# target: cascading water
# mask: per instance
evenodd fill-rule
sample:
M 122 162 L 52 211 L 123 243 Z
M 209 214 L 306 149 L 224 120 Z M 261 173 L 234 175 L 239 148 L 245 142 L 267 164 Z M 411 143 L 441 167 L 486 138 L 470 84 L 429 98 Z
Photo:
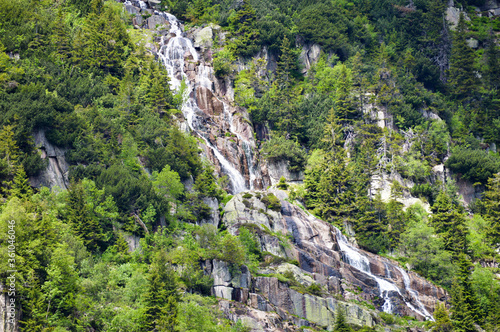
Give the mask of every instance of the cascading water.
M 381 298 L 384 298 L 384 303 L 382 307 L 383 311 L 388 313 L 392 313 L 392 304 L 389 295 L 389 291 L 394 291 L 399 292 L 396 286 L 384 279 L 378 277 L 372 274 L 370 267 L 369 260 L 358 251 L 351 246 L 343 234 L 336 227 L 337 239 L 338 243 L 343 254 L 344 260 L 350 265 L 354 267 L 368 275 L 374 279 L 378 284 Z
M 244 138 L 244 137 L 237 133 L 237 131 L 235 128 L 233 116 L 227 109 L 226 103 L 224 106 L 224 113 L 227 121 L 230 125 L 230 129 L 229 127 L 230 132 L 235 133 L 242 144 L 246 159 L 250 177 L 250 189 L 253 190 L 254 188 L 253 184 L 256 177 L 256 171 L 257 165 L 253 164 L 253 151 L 251 143 Z
M 202 64 L 198 65 L 197 83 L 193 84 L 187 78 L 184 66 L 186 54 L 190 54 L 193 58 L 193 62 L 197 62 L 199 57 L 190 39 L 183 37 L 182 26 L 174 15 L 167 13 L 157 13 L 164 17 L 170 24 L 169 36 L 174 36 L 167 40 L 167 37 L 162 37 L 160 45 L 161 45 L 158 55 L 167 70 L 170 79 L 171 89 L 180 91 L 183 80 L 185 83 L 185 88 L 183 95 L 184 104 L 182 106 L 182 111 L 190 129 L 195 132 L 204 140 L 206 145 L 211 149 L 218 160 L 224 173 L 228 175 L 232 187 L 233 193 L 238 193 L 247 190 L 244 177 L 209 141 L 206 134 L 201 130 L 200 125 L 197 121 L 197 114 L 202 112 L 198 106 L 193 93 L 196 85 L 204 87 L 212 91 L 212 83 L 209 78 L 210 68 Z M 227 106 L 223 102 L 224 108 Z
M 335 228 L 336 232 L 337 241 L 342 252 L 344 261 L 364 273 L 368 275 L 376 281 L 379 287 L 380 295 L 384 300 L 382 310 L 387 313 L 393 313 L 393 306 L 389 294 L 390 292 L 394 292 L 398 293 L 410 309 L 427 319 L 434 320 L 418 299 L 418 293 L 410 288 L 410 283 L 408 274 L 405 271 L 398 267 L 403 276 L 405 287 L 418 304 L 420 309 L 416 308 L 403 297 L 398 287 L 394 284 L 384 279 L 374 275 L 371 272 L 369 260 L 350 244 L 346 238 L 339 229 Z M 385 261 L 386 274 L 390 276 L 390 272 Z
M 410 294 L 417 304 L 419 308 L 414 308 L 414 306 L 410 304 L 412 303 L 407 303 L 408 306 L 413 310 L 417 312 L 423 316 L 427 319 L 434 321 L 434 319 L 432 315 L 426 310 L 424 306 L 419 299 L 417 291 L 412 289 L 410 284 L 410 280 L 409 276 L 406 271 L 398 266 L 398 270 L 399 270 L 403 277 L 404 284 L 406 289 Z

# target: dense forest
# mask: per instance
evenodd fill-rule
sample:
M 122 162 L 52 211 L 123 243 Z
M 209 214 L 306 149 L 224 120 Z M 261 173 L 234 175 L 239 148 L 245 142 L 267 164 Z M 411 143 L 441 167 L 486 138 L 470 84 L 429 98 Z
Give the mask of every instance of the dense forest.
M 485 0 L 462 0 L 451 5 L 442 0 L 160 0 L 148 4 L 176 16 L 189 29 L 216 25 L 224 38 L 214 38 L 210 59 L 217 79 L 233 84 L 235 104 L 248 114 L 262 163 L 286 162 L 289 173 L 302 174 L 301 183 L 289 183 L 285 176 L 273 187 L 286 192 L 287 199 L 313 215 L 351 234 L 360 248 L 398 262 L 448 292 L 450 298 L 434 311 L 435 321 L 422 322 L 422 331 L 500 331 L 500 157 L 496 149 L 500 142 L 500 19 L 481 10 Z M 218 174 L 202 150 L 203 140 L 182 128 L 184 91 L 171 89 L 167 70 L 148 48 L 143 32 L 132 20 L 151 18 L 150 11 L 131 16 L 117 0 L 0 0 L 0 283 L 6 299 L 11 276 L 15 276 L 15 318 L 19 331 L 252 331 L 250 327 L 223 314 L 212 291 L 213 279 L 205 273 L 204 261 L 222 260 L 234 268 L 245 265 L 256 275 L 272 256 L 256 241 L 257 228 L 242 227 L 237 235 L 206 222 L 214 214 L 223 216 L 225 206 L 234 196 L 227 176 Z M 34 141 L 41 134 L 50 145 L 62 150 L 69 166 L 68 189 L 33 184 L 51 161 Z M 334 331 L 377 331 L 399 319 L 388 315 L 376 327 L 351 327 L 339 313 Z M 391 176 L 389 197 L 383 197 L 374 185 L 374 179 Z M 314 63 L 304 65 L 303 50 L 315 44 L 321 51 Z M 280 211 L 280 201 L 272 194 L 263 197 L 267 209 Z M 474 198 L 467 202 L 459 194 L 461 186 L 472 188 Z M 445 19 L 449 7 L 460 8 L 456 23 Z M 318 288 L 296 286 L 303 293 L 319 295 Z M 137 250 L 130 249 L 130 238 L 137 239 Z M 441 177 L 435 172 L 440 166 L 446 170 Z M 285 276 L 280 281 L 294 283 L 293 278 Z M 405 204 L 410 196 L 416 204 Z

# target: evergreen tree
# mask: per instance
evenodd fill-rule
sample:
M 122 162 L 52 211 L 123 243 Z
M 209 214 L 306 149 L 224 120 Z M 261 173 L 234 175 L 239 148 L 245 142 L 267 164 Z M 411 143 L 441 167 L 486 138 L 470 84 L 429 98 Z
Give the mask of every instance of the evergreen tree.
M 468 332 L 477 331 L 473 324 L 478 321 L 478 303 L 471 284 L 471 271 L 472 265 L 464 253 L 460 253 L 458 260 L 458 275 L 452 288 L 452 315 L 451 317 L 455 331 L 462 332 Z
M 234 54 L 246 57 L 251 56 L 260 50 L 257 42 L 259 35 L 258 31 L 255 26 L 257 20 L 256 13 L 249 0 L 244 0 L 240 8 L 233 17 L 229 18 L 229 26 L 233 31 L 233 35 L 237 37 L 233 44 L 229 45 Z
M 338 306 L 336 313 L 336 319 L 333 331 L 338 332 L 353 332 L 353 330 L 347 323 L 345 319 L 345 315 L 343 310 L 339 307 Z
M 288 38 L 285 36 L 281 45 L 280 52 L 281 54 L 277 65 L 276 78 L 273 84 L 273 102 L 275 106 L 271 111 L 271 115 L 276 128 L 288 137 L 293 134 L 297 134 L 301 126 L 297 107 L 298 95 L 294 88 L 294 82 L 293 75 L 297 68 L 297 59 L 296 55 L 292 49 Z
M 337 90 L 335 96 L 335 109 L 340 122 L 344 124 L 348 123 L 357 117 L 358 113 L 353 97 L 351 96 L 352 82 L 351 82 L 347 67 L 345 65 L 341 65 L 340 70 L 340 75 L 338 79 Z
M 452 332 L 453 330 L 453 325 L 448 313 L 444 304 L 438 303 L 434 312 L 433 315 L 435 319 L 435 323 L 433 324 L 434 328 L 433 331 L 438 332 Z
M 489 224 L 488 237 L 492 246 L 496 248 L 500 248 L 500 173 L 496 173 L 492 178 L 488 179 L 487 189 L 483 195 L 483 200 L 482 204 L 485 210 L 484 218 L 488 220 Z
M 11 191 L 11 195 L 23 199 L 29 199 L 33 195 L 33 191 L 29 183 L 29 181 L 22 165 L 20 165 L 17 169 L 14 179 Z
M 351 221 L 352 215 L 354 207 L 355 194 L 351 191 L 352 179 L 352 168 L 346 155 L 345 150 L 340 148 L 335 151 L 327 152 L 323 167 L 323 173 L 319 182 L 319 186 L 321 201 L 318 209 L 321 216 L 327 220 L 334 222 L 341 226 L 343 222 Z
M 487 70 L 486 77 L 488 81 L 488 85 L 490 89 L 496 90 L 500 88 L 500 62 L 499 64 L 500 53 L 497 46 L 496 47 L 495 37 L 492 29 L 490 29 L 488 39 L 488 45 L 485 51 L 487 62 Z
M 432 218 L 432 224 L 438 234 L 444 239 L 445 249 L 449 250 L 455 253 L 455 255 L 468 251 L 467 239 L 466 238 L 468 231 L 465 222 L 465 216 L 454 207 L 450 198 L 446 192 L 441 191 L 438 195 L 432 208 L 433 215 Z
M 465 20 L 463 13 L 460 13 L 460 17 L 453 39 L 452 49 L 450 61 L 449 78 L 449 82 L 452 94 L 455 98 L 461 100 L 472 96 L 477 89 L 478 84 L 478 80 L 474 71 L 474 54 L 472 49 L 468 45 L 466 40 L 467 34 Z
M 146 309 L 144 318 L 145 326 L 147 331 L 177 331 L 177 303 L 179 299 L 179 295 L 177 289 L 174 270 L 168 265 L 166 253 L 162 251 L 158 251 L 150 267 L 148 278 L 148 288 L 146 294 Z
M 72 223 L 76 232 L 82 239 L 86 247 L 91 251 L 95 252 L 99 250 L 104 239 L 102 228 L 96 216 L 92 214 L 87 205 L 87 196 L 83 184 L 79 182 L 77 183 L 72 183 L 68 191 L 68 219 L 70 223 Z

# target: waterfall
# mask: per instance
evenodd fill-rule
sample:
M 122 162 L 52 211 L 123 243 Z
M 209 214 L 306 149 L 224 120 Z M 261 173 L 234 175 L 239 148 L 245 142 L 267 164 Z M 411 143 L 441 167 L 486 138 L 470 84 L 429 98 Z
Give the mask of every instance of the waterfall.
M 378 286 L 379 286 L 380 296 L 384 299 L 384 303 L 382 307 L 383 312 L 392 313 L 392 305 L 391 300 L 389 294 L 390 291 L 394 291 L 399 292 L 398 288 L 393 284 L 386 280 L 376 276 L 371 273 L 370 265 L 368 258 L 362 255 L 358 250 L 351 246 L 345 237 L 340 231 L 340 230 L 336 228 L 337 241 L 343 254 L 344 260 L 350 265 L 354 267 L 368 275 L 377 282 Z
M 423 316 L 427 319 L 434 321 L 434 319 L 432 315 L 426 310 L 424 306 L 419 299 L 417 291 L 412 289 L 410 284 L 410 280 L 409 276 L 405 270 L 398 266 L 397 267 L 398 269 L 401 273 L 403 277 L 405 288 L 410 294 L 417 304 L 419 308 L 419 309 L 415 308 L 412 304 L 408 302 L 407 304 L 413 311 L 417 312 Z
M 257 165 L 253 164 L 253 149 L 250 141 L 247 140 L 237 132 L 234 123 L 233 115 L 228 111 L 225 102 L 224 105 L 224 112 L 226 119 L 230 126 L 230 132 L 235 133 L 242 144 L 246 159 L 250 177 L 250 189 L 253 190 L 254 188 L 254 181 L 256 178 L 256 171 Z
M 368 258 L 350 244 L 346 238 L 339 229 L 335 228 L 336 232 L 337 241 L 342 252 L 343 260 L 348 264 L 368 275 L 377 282 L 379 287 L 380 297 L 384 299 L 382 310 L 387 313 L 393 313 L 393 306 L 389 294 L 391 292 L 395 292 L 401 296 L 407 306 L 413 311 L 426 318 L 427 319 L 434 320 L 433 318 L 418 299 L 418 293 L 411 289 L 409 277 L 405 271 L 398 267 L 403 276 L 406 289 L 417 303 L 420 309 L 415 308 L 412 304 L 403 297 L 399 288 L 393 283 L 387 280 L 374 275 L 371 273 L 370 264 Z M 384 262 L 386 273 L 390 278 L 391 275 L 386 262 Z
M 190 129 L 203 139 L 206 145 L 211 149 L 218 160 L 224 173 L 227 174 L 230 181 L 233 193 L 238 193 L 247 190 L 246 183 L 244 177 L 209 141 L 206 133 L 201 130 L 201 123 L 199 123 L 197 114 L 201 114 L 202 112 L 198 105 L 193 93 L 196 86 L 201 86 L 206 88 L 213 92 L 213 84 L 210 79 L 211 68 L 202 64 L 197 66 L 197 72 L 196 83 L 193 83 L 188 80 L 185 71 L 185 57 L 190 54 L 193 58 L 193 62 L 199 62 L 199 56 L 190 39 L 183 37 L 183 29 L 180 23 L 174 15 L 167 13 L 157 13 L 164 17 L 170 24 L 169 35 L 174 36 L 169 39 L 164 36 L 161 39 L 158 56 L 167 70 L 172 90 L 179 90 L 183 79 L 186 84 L 186 88 L 183 94 L 184 103 L 181 110 L 185 118 Z M 226 109 L 226 105 L 223 101 L 224 109 Z M 233 129 L 231 120 L 231 131 Z

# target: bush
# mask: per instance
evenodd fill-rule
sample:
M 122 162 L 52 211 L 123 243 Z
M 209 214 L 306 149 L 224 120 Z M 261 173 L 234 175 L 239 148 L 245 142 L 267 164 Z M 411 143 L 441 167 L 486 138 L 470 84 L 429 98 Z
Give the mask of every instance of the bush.
M 262 202 L 264 203 L 267 209 L 270 209 L 274 211 L 279 212 L 281 211 L 281 205 L 280 201 L 274 194 L 270 193 L 262 198 Z
M 500 171 L 500 159 L 497 155 L 491 154 L 483 150 L 464 149 L 459 147 L 453 150 L 452 154 L 445 164 L 452 172 L 459 174 L 460 177 L 474 182 L 478 182 L 485 184 L 489 178 L 493 177 L 494 174 Z
M 283 190 L 287 190 L 289 186 L 286 182 L 286 179 L 282 176 L 280 179 L 278 185 L 277 183 L 277 188 Z
M 308 293 L 309 293 L 316 296 L 322 296 L 322 290 L 320 286 L 318 284 L 314 283 L 315 284 L 312 284 L 306 289 Z
M 288 171 L 295 172 L 303 170 L 306 161 L 305 154 L 304 150 L 295 141 L 286 139 L 284 136 L 276 136 L 267 141 L 263 144 L 261 152 L 265 159 L 275 162 L 281 160 L 285 160 L 289 162 Z

